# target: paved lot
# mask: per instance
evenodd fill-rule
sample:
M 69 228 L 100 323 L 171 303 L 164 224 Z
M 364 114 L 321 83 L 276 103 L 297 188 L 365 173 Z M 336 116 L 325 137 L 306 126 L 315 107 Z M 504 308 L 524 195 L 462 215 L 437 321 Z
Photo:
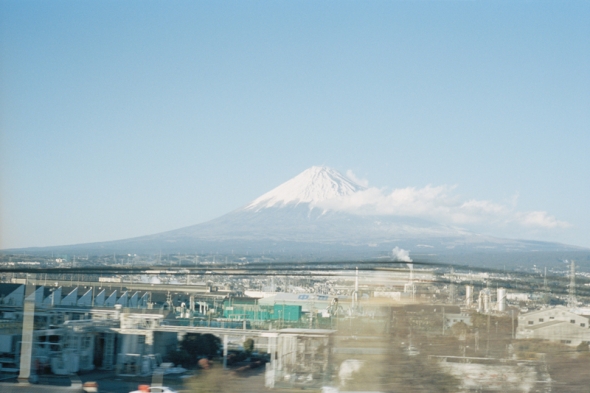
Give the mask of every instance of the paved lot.
M 81 384 L 87 381 L 94 381 L 99 383 L 99 393 L 127 393 L 131 391 L 137 390 L 140 384 L 151 384 L 151 377 L 130 377 L 128 378 L 115 376 L 113 372 L 105 372 L 95 371 L 80 375 L 79 380 L 73 382 L 68 376 L 60 376 L 48 375 L 39 377 L 38 383 L 32 384 L 21 384 L 17 382 L 15 377 L 0 382 L 0 392 L 5 393 L 21 393 L 28 392 L 53 393 L 63 392 L 82 393 Z M 164 378 L 164 386 L 169 386 L 181 392 L 186 391 L 184 388 L 184 380 L 177 376 L 169 377 Z
M 70 392 L 75 393 L 81 393 L 82 389 L 79 387 L 50 386 L 46 385 L 30 384 L 8 383 L 0 383 L 0 390 L 4 393 L 33 393 L 37 392 L 50 393 L 58 393 L 62 392 L 66 393 Z
M 96 381 L 99 385 L 99 393 L 127 393 L 131 391 L 137 390 L 139 385 L 143 384 L 147 385 L 151 385 L 152 381 L 152 377 L 127 377 L 117 376 L 112 372 L 92 371 L 94 372 L 87 373 L 80 375 L 80 379 L 84 382 L 89 381 Z M 163 386 L 168 386 L 180 392 L 186 391 L 184 388 L 184 379 L 177 375 L 164 376 Z
M 23 393 L 27 392 L 54 393 L 62 392 L 81 393 L 83 389 L 79 388 L 83 382 L 94 381 L 99 384 L 99 393 L 128 393 L 137 389 L 140 384 L 152 385 L 152 377 L 128 377 L 116 376 L 113 371 L 108 372 L 97 370 L 81 374 L 77 383 L 74 376 L 74 387 L 70 378 L 66 376 L 45 375 L 39 377 L 39 383 L 26 385 L 16 383 L 16 378 L 0 380 L 0 393 Z M 264 367 L 243 372 L 223 370 L 218 363 L 209 371 L 202 370 L 182 375 L 172 375 L 164 376 L 163 385 L 174 389 L 181 393 L 193 392 L 207 385 L 213 391 L 219 392 L 256 393 L 264 391 Z

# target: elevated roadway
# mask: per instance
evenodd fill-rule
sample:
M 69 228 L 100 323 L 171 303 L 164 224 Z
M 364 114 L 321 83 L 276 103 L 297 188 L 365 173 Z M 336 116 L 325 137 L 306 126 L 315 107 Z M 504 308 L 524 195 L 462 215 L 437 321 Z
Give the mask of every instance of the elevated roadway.
M 226 290 L 213 290 L 216 288 L 205 285 L 162 284 L 139 283 L 121 282 L 103 282 L 93 281 L 71 280 L 55 280 L 29 279 L 29 284 L 42 285 L 48 287 L 91 287 L 115 289 L 133 291 L 153 292 L 199 294 L 200 296 L 209 297 L 222 298 L 228 295 L 232 291 Z

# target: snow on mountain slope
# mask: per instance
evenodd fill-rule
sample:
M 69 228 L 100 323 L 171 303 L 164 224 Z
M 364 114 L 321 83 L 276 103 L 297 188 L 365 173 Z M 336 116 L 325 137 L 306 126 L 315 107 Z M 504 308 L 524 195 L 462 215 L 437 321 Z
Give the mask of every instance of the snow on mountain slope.
M 298 205 L 302 203 L 308 203 L 312 207 L 317 203 L 332 199 L 350 195 L 365 188 L 355 183 L 338 172 L 330 168 L 326 167 L 313 166 L 286 182 L 256 199 L 246 206 L 244 210 L 251 210 L 258 211 L 263 208 L 278 207 L 289 205 Z

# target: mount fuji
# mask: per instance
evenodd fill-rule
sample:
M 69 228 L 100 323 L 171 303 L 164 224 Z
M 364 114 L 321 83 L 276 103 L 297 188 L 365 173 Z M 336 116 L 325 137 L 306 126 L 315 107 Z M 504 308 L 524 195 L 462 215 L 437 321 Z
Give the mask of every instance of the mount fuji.
M 154 241 L 175 242 L 187 242 L 190 238 L 215 242 L 223 241 L 276 242 L 292 242 L 301 244 L 318 243 L 329 245 L 366 245 L 371 246 L 403 239 L 433 237 L 448 238 L 467 237 L 469 233 L 450 227 L 430 222 L 417 218 L 398 216 L 365 216 L 327 207 L 331 204 L 352 196 L 366 189 L 331 168 L 314 166 L 252 201 L 243 207 L 209 222 L 147 237 Z
M 304 171 L 295 177 L 256 199 L 243 209 L 259 211 L 266 208 L 279 207 L 286 207 L 289 205 L 307 204 L 311 210 L 317 204 L 325 201 L 349 196 L 366 188 L 355 183 L 351 180 L 331 168 L 314 166 Z
M 158 234 L 114 241 L 37 249 L 41 251 L 62 249 L 69 252 L 104 253 L 120 252 L 129 253 L 183 252 L 190 253 L 223 253 L 275 254 L 283 257 L 289 255 L 305 255 L 312 259 L 368 257 L 385 253 L 398 246 L 423 255 L 454 255 L 496 252 L 548 252 L 589 251 L 582 248 L 555 243 L 506 239 L 477 234 L 461 228 L 434 222 L 408 215 L 368 214 L 361 209 L 354 210 L 337 208 L 343 200 L 352 200 L 367 189 L 332 168 L 314 166 L 236 210 L 207 222 Z

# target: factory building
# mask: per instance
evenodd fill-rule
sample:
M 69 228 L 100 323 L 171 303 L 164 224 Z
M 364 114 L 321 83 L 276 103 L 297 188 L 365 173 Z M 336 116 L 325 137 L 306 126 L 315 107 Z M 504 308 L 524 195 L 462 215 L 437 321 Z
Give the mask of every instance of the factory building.
M 320 383 L 320 376 L 329 369 L 329 348 L 324 347 L 331 332 L 316 329 L 292 330 L 257 330 L 250 328 L 250 322 L 245 319 L 296 322 L 301 319 L 304 305 L 314 313 L 331 304 L 328 296 L 314 295 L 275 296 L 271 301 L 261 304 L 260 299 L 244 298 L 229 298 L 224 301 L 224 317 L 238 321 L 224 319 L 203 321 L 195 317 L 185 318 L 187 307 L 194 312 L 198 303 L 192 296 L 187 299 L 164 292 L 140 293 L 118 289 L 100 289 L 60 286 L 50 287 L 16 284 L 0 285 L 0 369 L 5 372 L 17 372 L 30 371 L 31 375 L 50 372 L 57 375 L 66 375 L 96 369 L 113 370 L 119 375 L 149 375 L 161 362 L 161 357 L 187 333 L 212 334 L 222 339 L 224 366 L 227 359 L 228 348 L 238 348 L 246 337 L 255 339 L 257 348 L 269 348 L 269 340 L 274 346 L 273 374 L 285 382 L 285 375 L 313 374 L 314 383 Z M 28 335 L 32 336 L 30 353 L 21 344 Z M 303 357 L 314 360 L 308 364 L 297 364 Z M 156 308 L 150 301 L 161 297 Z M 283 352 L 296 347 L 296 353 Z M 208 303 L 203 303 L 202 310 L 208 309 Z M 26 321 L 32 315 L 34 320 Z
M 328 310 L 335 296 L 307 293 L 275 293 L 274 295 L 262 298 L 258 300 L 258 304 L 262 306 L 273 306 L 277 305 L 282 306 L 284 305 L 300 306 L 302 313 L 317 312 L 322 312 Z
M 328 384 L 332 369 L 332 359 L 331 352 L 334 330 L 316 329 L 283 329 L 275 332 L 265 332 L 261 335 L 268 340 L 268 351 L 270 355 L 270 362 L 265 369 L 265 387 L 270 388 L 297 388 L 302 389 L 319 388 Z
M 37 374 L 50 372 L 57 375 L 64 375 L 96 369 L 111 370 L 127 361 L 120 354 L 141 352 L 141 356 L 152 354 L 152 348 L 147 346 L 153 341 L 153 334 L 148 331 L 156 327 L 169 311 L 150 309 L 151 292 L 140 293 L 114 289 L 57 286 L 51 287 L 2 283 L 0 287 L 0 370 L 7 372 L 18 372 L 21 367 L 21 345 L 23 341 L 23 328 L 26 305 L 33 305 L 34 314 L 31 324 L 31 373 Z M 140 350 L 142 344 L 146 344 L 146 351 Z M 139 328 L 142 334 L 136 334 Z
M 449 328 L 456 324 L 461 322 L 467 325 L 467 326 L 471 326 L 472 325 L 471 320 L 471 315 L 468 313 L 445 313 L 445 324 L 447 328 Z
M 575 313 L 570 309 L 564 306 L 557 306 L 549 309 L 533 311 L 525 314 L 521 314 L 518 318 L 518 327 L 516 333 L 516 338 L 521 339 L 542 339 L 562 342 L 569 345 L 576 346 L 583 342 L 590 343 L 590 317 Z
M 259 299 L 244 297 L 237 298 L 226 299 L 223 304 L 223 312 L 224 318 L 255 321 L 279 321 L 295 322 L 300 320 L 302 315 L 302 305 L 287 304 L 285 301 L 283 304 L 259 304 Z

